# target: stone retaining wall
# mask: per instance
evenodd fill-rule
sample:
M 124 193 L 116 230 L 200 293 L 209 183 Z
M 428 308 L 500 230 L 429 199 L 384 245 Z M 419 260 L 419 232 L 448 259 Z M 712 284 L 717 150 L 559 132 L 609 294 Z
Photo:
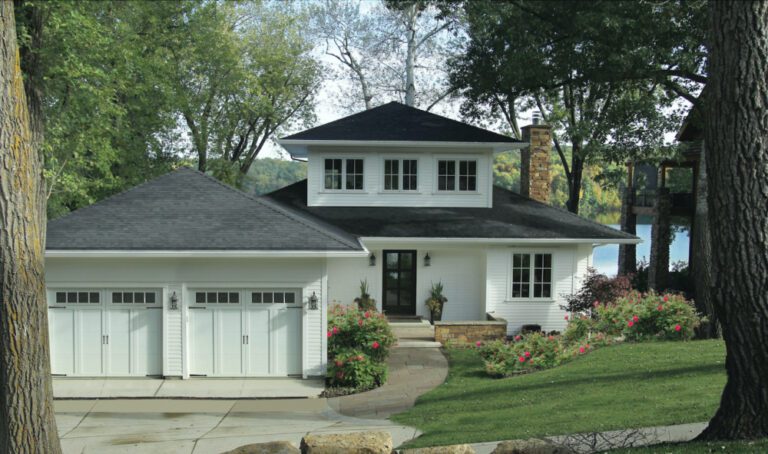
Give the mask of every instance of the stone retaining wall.
M 507 329 L 507 321 L 500 318 L 494 318 L 491 314 L 487 314 L 488 320 L 484 321 L 468 321 L 434 322 L 434 331 L 435 341 L 445 344 L 449 341 L 453 342 L 468 343 L 474 343 L 478 341 L 485 341 L 503 339 L 506 337 Z

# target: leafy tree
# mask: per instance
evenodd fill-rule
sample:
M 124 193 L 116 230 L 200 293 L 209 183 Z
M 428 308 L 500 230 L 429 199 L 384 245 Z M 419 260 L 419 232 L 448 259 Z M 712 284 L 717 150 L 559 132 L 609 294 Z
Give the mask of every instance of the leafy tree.
M 260 158 L 255 161 L 243 182 L 242 189 L 248 192 L 260 195 L 268 193 L 299 181 L 306 178 L 307 172 L 306 163 L 294 161 L 289 161 L 281 159 L 265 158 Z
M 17 43 L 14 4 L 9 0 L 1 0 L 0 5 L 0 214 L 0 321 L 0 446 L 0 451 L 13 454 L 33 452 L 60 453 L 61 449 L 54 417 L 44 276 L 44 257 L 46 224 L 45 203 L 45 186 L 42 176 L 43 164 L 39 146 L 41 137 L 36 138 L 30 118 Z M 41 101 L 39 96 L 29 99 L 33 104 Z M 30 111 L 40 113 L 40 106 L 35 106 Z
M 708 194 L 713 260 L 715 266 L 713 303 L 719 319 L 726 344 L 726 362 L 727 380 L 719 408 L 700 438 L 709 439 L 768 438 L 768 396 L 765 379 L 768 375 L 768 253 L 766 195 L 768 191 L 768 145 L 765 139 L 768 128 L 768 119 L 764 100 L 768 99 L 768 82 L 764 76 L 768 63 L 768 1 L 753 2 L 710 2 L 709 40 L 710 46 L 709 63 L 710 79 L 707 86 L 705 143 L 708 183 L 711 189 Z
M 464 54 L 453 61 L 452 83 L 467 99 L 464 112 L 477 115 L 486 110 L 504 112 L 512 130 L 517 132 L 517 123 L 511 121 L 520 105 L 539 110 L 546 121 L 554 127 L 554 143 L 568 182 L 568 210 L 578 212 L 585 166 L 592 162 L 617 162 L 650 149 L 659 149 L 663 142 L 663 135 L 673 127 L 673 119 L 660 114 L 660 107 L 668 106 L 671 100 L 658 85 L 644 81 L 600 81 L 587 78 L 578 63 L 583 54 L 590 54 L 589 42 L 580 35 L 573 37 L 567 33 L 574 29 L 599 29 L 604 19 L 603 14 L 614 14 L 614 7 L 608 3 L 556 2 L 502 2 L 466 2 L 464 7 L 468 23 L 469 43 Z M 564 146 L 566 142 L 572 151 L 568 161 Z M 564 30 L 560 25 L 567 22 L 569 26 Z

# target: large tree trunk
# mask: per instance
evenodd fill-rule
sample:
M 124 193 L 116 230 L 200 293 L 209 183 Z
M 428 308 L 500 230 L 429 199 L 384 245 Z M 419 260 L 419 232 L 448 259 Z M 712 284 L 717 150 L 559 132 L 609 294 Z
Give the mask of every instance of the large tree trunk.
M 698 164 L 697 180 L 695 185 L 696 191 L 696 210 L 694 216 L 690 265 L 694 287 L 694 300 L 698 311 L 706 316 L 708 320 L 699 330 L 698 335 L 702 338 L 713 338 L 719 336 L 719 325 L 716 314 L 712 305 L 712 269 L 711 256 L 712 252 L 707 201 L 708 192 L 706 166 L 706 151 L 702 145 L 701 158 Z
M 710 80 L 708 85 L 706 142 L 710 223 L 713 249 L 714 287 L 713 303 L 721 322 L 727 355 L 726 359 L 727 381 L 718 411 L 700 438 L 709 439 L 768 438 L 768 291 L 768 144 L 768 83 L 765 72 L 768 64 L 768 1 L 748 2 L 710 1 Z
M 12 0 L 0 0 L 0 286 L 0 453 L 60 453 L 60 449 L 53 409 L 48 340 L 47 308 L 44 284 L 45 216 L 44 205 L 45 195 L 42 172 L 42 159 L 34 145 L 20 65 Z
M 580 154 L 580 147 L 574 144 L 572 151 L 571 170 L 570 179 L 568 187 L 569 192 L 566 204 L 567 210 L 578 215 L 580 200 L 580 195 L 582 183 L 584 164 Z
M 417 44 L 416 38 L 416 22 L 418 18 L 418 5 L 415 1 L 405 13 L 407 18 L 406 24 L 407 42 L 405 69 L 406 76 L 405 85 L 405 104 L 409 106 L 415 106 L 415 71 Z

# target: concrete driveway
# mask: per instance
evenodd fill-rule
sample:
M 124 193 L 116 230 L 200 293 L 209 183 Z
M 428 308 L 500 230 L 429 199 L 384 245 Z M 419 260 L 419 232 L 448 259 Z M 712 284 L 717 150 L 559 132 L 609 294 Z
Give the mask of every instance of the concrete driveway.
M 212 400 L 172 399 L 55 400 L 56 416 L 64 453 L 151 453 L 187 454 L 220 453 L 246 444 L 266 441 L 289 440 L 298 446 L 301 439 L 306 433 L 336 433 L 385 430 L 391 433 L 396 446 L 418 435 L 416 429 L 398 425 L 386 420 L 371 420 L 344 416 L 331 409 L 325 399 L 309 399 Z

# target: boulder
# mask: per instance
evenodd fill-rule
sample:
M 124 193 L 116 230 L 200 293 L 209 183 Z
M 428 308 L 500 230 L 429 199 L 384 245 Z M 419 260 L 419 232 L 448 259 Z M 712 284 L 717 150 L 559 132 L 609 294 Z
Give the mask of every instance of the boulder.
M 222 454 L 298 454 L 301 452 L 291 442 L 285 441 L 274 441 L 276 442 L 257 443 L 241 446 L 235 449 L 228 451 Z
M 302 439 L 300 448 L 302 454 L 391 454 L 393 447 L 393 442 L 391 436 L 388 432 L 355 432 L 357 433 L 335 434 L 311 434 L 307 435 Z
M 475 454 L 474 448 L 467 444 L 462 444 L 458 445 L 454 445 L 409 449 L 399 450 L 400 454 Z
M 545 440 L 537 439 L 529 439 L 525 440 L 510 440 L 499 443 L 491 454 L 575 454 L 570 448 L 557 445 Z

